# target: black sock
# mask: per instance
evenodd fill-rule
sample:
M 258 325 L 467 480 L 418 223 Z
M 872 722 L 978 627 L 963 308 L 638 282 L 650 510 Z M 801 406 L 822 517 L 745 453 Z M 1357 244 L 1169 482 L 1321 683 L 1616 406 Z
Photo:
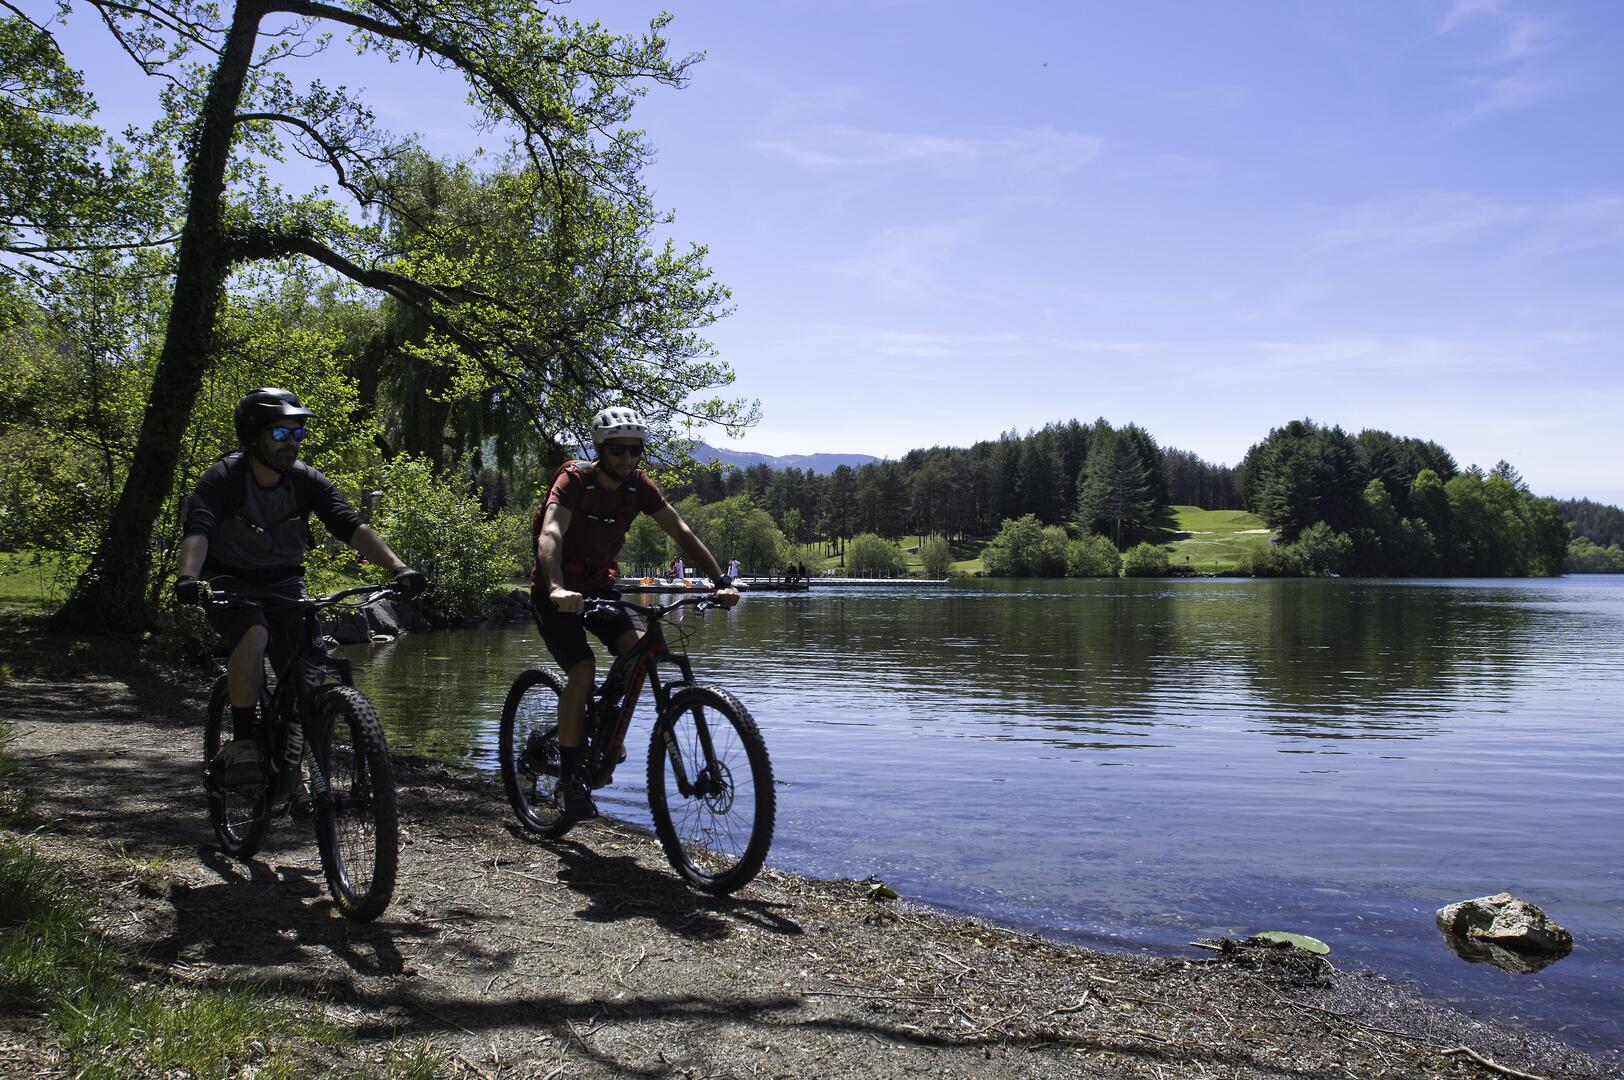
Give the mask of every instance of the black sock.
M 585 752 L 583 747 L 579 746 L 568 747 L 560 746 L 560 774 L 562 779 L 567 781 L 577 779 L 583 771 Z
M 255 706 L 243 707 L 231 706 L 233 732 L 234 738 L 241 739 L 251 738 L 255 735 L 257 710 Z

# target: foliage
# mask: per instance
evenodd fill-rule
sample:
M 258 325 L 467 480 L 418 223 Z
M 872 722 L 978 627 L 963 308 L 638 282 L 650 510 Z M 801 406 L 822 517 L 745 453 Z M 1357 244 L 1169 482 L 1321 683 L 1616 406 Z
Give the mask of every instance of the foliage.
M 1147 542 L 1141 542 L 1126 552 L 1122 559 L 1122 576 L 1127 577 L 1159 577 L 1168 575 L 1170 564 L 1168 553 L 1164 548 Z
M 1588 499 L 1558 501 L 1558 510 L 1564 520 L 1571 523 L 1573 536 L 1587 538 L 1599 547 L 1624 545 L 1624 509 L 1614 506 L 1594 502 Z
M 169 0 L 140 4 L 87 0 L 121 47 L 147 74 L 166 79 L 162 115 L 115 147 L 83 122 L 91 109 L 50 25 L 23 25 L 9 15 L 0 30 L 5 116 L 22 126 L 6 138 L 53 169 L 42 186 L 21 170 L 4 171 L 0 199 L 17 201 L 28 251 L 6 233 L 8 248 L 33 260 L 35 286 L 46 294 L 98 257 L 131 265 L 150 255 L 147 273 L 169 293 L 144 356 L 151 363 L 126 466 L 93 557 L 62 615 L 71 622 L 139 628 L 150 621 L 155 522 L 172 496 L 198 398 L 228 336 L 220 319 L 232 300 L 247 300 L 242 268 L 302 264 L 411 309 L 412 319 L 388 321 L 390 350 L 447 373 L 413 387 L 533 420 L 546 447 L 609 400 L 632 400 L 674 429 L 694 419 L 736 427 L 753 419 L 752 407 L 711 396 L 732 377 L 700 334 L 726 311 L 727 291 L 711 279 L 703 247 L 678 248 L 641 180 L 653 152 L 629 122 L 634 101 L 648 85 L 681 86 L 695 57 L 668 56 L 661 15 L 641 34 L 617 35 L 530 0 L 459 0 L 409 9 L 317 3 L 217 6 Z M 446 168 L 430 178 L 444 198 L 422 199 L 421 174 L 435 172 L 426 149 L 377 129 L 373 112 L 358 91 L 295 81 L 293 61 L 328 47 L 337 28 L 355 48 L 395 61 L 408 57 L 464 79 L 478 124 L 508 141 L 488 173 L 449 183 Z M 272 181 L 269 168 L 292 151 L 329 170 L 332 186 L 291 193 Z M 177 144 L 187 157 L 179 180 L 173 157 Z
M 1067 538 L 1063 529 L 1055 526 L 1043 526 L 1035 515 L 1026 515 L 1020 518 L 1008 520 L 982 551 L 982 560 L 987 574 L 996 577 L 1059 577 L 1067 573 Z
M 924 538 L 919 545 L 918 554 L 926 578 L 945 578 L 954 559 L 951 546 L 943 536 L 933 535 Z
M 1137 429 L 1132 428 L 1119 432 L 1104 432 L 1098 439 L 1091 439 L 1088 463 L 1079 481 L 1078 518 L 1089 530 L 1110 536 L 1120 550 L 1134 537 L 1147 533 L 1158 505 L 1147 460 L 1133 434 Z
M 707 505 L 692 497 L 679 504 L 679 512 L 723 567 L 729 559 L 737 558 L 743 566 L 760 569 L 780 567 L 788 561 L 790 546 L 769 513 L 748 497 L 740 495 Z
M 877 578 L 902 576 L 905 566 L 905 557 L 896 544 L 871 533 L 863 533 L 851 539 L 845 554 L 846 572 L 849 576 Z
M 1306 573 L 1310 575 L 1340 575 L 1349 569 L 1353 555 L 1353 544 L 1347 535 L 1334 532 L 1326 522 L 1316 522 L 1301 533 L 1296 542 L 1291 546 Z
M 1237 567 L 1237 572 L 1243 575 L 1262 578 L 1311 576 L 1302 560 L 1301 553 L 1297 546 L 1277 543 L 1261 543 L 1254 546 Z
M 381 536 L 405 562 L 426 574 L 430 585 L 418 601 L 437 618 L 455 621 L 480 615 L 490 594 L 506 585 L 521 562 L 527 562 L 529 522 L 522 514 L 509 514 L 487 519 L 477 498 L 456 475 L 437 474 L 425 459 L 400 456 L 389 464 L 382 479 L 383 491 L 373 524 Z
M 1624 573 L 1624 548 L 1615 543 L 1604 548 L 1597 545 L 1588 538 L 1581 536 L 1572 540 L 1569 545 L 1567 557 L 1567 567 L 1570 572 L 1583 573 Z
M 1324 428 L 1309 420 L 1296 420 L 1271 431 L 1266 439 L 1250 448 L 1241 465 L 1241 492 L 1248 508 L 1260 516 L 1289 543 L 1314 522 L 1324 521 L 1340 532 L 1354 525 L 1356 508 L 1366 480 L 1360 475 L 1356 444 L 1340 427 Z
M 1121 573 L 1122 557 L 1113 542 L 1104 536 L 1095 535 L 1067 542 L 1065 574 L 1069 577 L 1117 577 Z
M 617 562 L 625 572 L 641 574 L 645 571 L 659 571 L 668 565 L 671 557 L 677 553 L 675 544 L 653 517 L 641 514 L 633 520 Z

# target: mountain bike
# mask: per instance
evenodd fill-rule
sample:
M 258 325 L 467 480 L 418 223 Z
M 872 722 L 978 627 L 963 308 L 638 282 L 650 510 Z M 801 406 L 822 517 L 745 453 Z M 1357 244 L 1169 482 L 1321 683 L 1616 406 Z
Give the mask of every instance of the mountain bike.
M 385 737 L 374 707 L 354 685 L 350 662 L 325 654 L 318 611 L 400 593 L 392 583 L 351 588 L 328 596 L 297 599 L 241 598 L 218 592 L 206 604 L 228 607 L 258 606 L 269 612 L 296 609 L 298 618 L 288 618 L 278 631 L 294 635 L 295 646 L 282 671 L 275 673 L 274 684 L 261 686 L 255 735 L 269 768 L 262 782 L 228 787 L 213 775 L 213 765 L 231 724 L 226 675 L 219 678 L 211 690 L 204 736 L 204 779 L 209 815 L 222 852 L 246 863 L 264 844 L 272 820 L 288 812 L 297 820 L 312 820 L 328 887 L 342 915 L 368 922 L 386 910 L 394 889 L 398 858 L 398 823 L 395 785 Z
M 617 764 L 625 759 L 624 740 L 644 684 L 650 688 L 656 711 L 647 756 L 648 799 L 658 837 L 670 863 L 684 880 L 704 892 L 727 895 L 749 883 L 761 869 L 771 842 L 776 802 L 770 759 L 760 731 L 745 706 L 729 692 L 713 686 L 696 686 L 680 628 L 673 648 L 666 631 L 681 624 L 667 618 L 684 607 L 703 611 L 721 604 L 709 595 L 685 597 L 667 605 L 646 606 L 626 600 L 587 599 L 585 613 L 626 611 L 643 616 L 646 629 L 635 646 L 616 659 L 588 702 L 584 738 L 587 784 L 594 789 L 610 784 Z M 560 837 L 575 823 L 563 816 L 559 800 L 560 764 L 557 718 L 563 681 L 551 671 L 535 667 L 520 674 L 507 694 L 501 721 L 499 751 L 504 786 L 521 826 L 545 836 Z

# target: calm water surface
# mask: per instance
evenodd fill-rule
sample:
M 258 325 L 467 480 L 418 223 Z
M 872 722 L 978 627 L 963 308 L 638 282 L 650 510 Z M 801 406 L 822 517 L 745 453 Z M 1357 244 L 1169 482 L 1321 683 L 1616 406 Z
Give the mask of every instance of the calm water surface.
M 734 611 L 689 618 L 699 676 L 736 691 L 761 723 L 782 785 L 772 863 L 819 876 L 882 877 L 906 896 L 1091 944 L 1189 955 L 1184 943 L 1201 936 L 1285 929 L 1326 939 L 1342 966 L 1366 964 L 1466 1010 L 1547 1030 L 1593 1051 L 1624 1053 L 1624 576 L 1534 581 L 1364 582 L 1333 581 L 977 582 L 931 589 L 870 589 L 750 596 Z M 543 655 L 532 628 L 416 635 L 351 653 L 398 749 L 494 773 L 500 705 L 512 675 Z M 1576 935 L 1572 956 L 1536 974 L 1519 976 L 1456 959 L 1432 925 L 1439 905 L 1504 889 L 1540 905 Z M 639 769 L 625 769 L 599 805 L 631 822 L 648 822 Z

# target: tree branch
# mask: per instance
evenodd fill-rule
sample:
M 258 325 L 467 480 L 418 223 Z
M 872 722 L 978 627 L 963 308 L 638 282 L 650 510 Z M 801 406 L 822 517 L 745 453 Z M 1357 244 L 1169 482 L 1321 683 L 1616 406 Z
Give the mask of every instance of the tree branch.
M 368 200 L 364 191 L 349 181 L 344 165 L 338 152 L 313 125 L 301 118 L 289 114 L 268 112 L 238 113 L 234 118 L 234 123 L 253 121 L 279 122 L 297 128 L 303 132 L 320 147 L 330 166 L 337 174 L 338 184 L 364 203 Z

